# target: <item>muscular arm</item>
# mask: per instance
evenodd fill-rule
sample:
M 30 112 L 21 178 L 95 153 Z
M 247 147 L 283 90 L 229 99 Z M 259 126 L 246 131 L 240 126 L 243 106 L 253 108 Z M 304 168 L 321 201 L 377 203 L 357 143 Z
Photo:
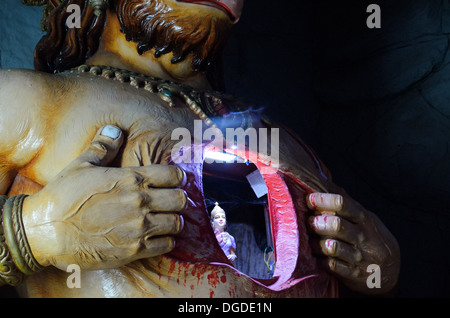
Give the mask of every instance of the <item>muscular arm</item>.
M 45 142 L 42 135 L 46 128 L 47 117 L 44 108 L 46 101 L 49 97 L 48 89 L 44 77 L 36 72 L 24 70 L 0 70 L 0 180 L 0 193 L 5 194 L 18 170 L 29 164 L 38 153 Z

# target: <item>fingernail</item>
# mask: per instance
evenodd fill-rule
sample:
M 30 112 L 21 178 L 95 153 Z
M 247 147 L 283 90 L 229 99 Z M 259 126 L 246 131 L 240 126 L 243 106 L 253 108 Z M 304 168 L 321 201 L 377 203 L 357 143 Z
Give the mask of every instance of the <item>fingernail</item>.
M 336 211 L 338 211 L 342 208 L 343 204 L 343 197 L 341 195 L 337 195 L 335 198 L 335 206 L 337 207 Z
M 121 132 L 122 131 L 118 128 L 114 126 L 110 125 L 105 125 L 101 132 L 102 137 L 103 136 L 108 137 L 114 140 L 118 138 L 120 136 Z
M 319 215 L 321 216 L 310 217 L 309 219 L 309 223 L 312 229 L 317 232 L 318 231 L 324 231 L 339 232 L 340 228 L 340 218 L 335 216 L 327 215 Z
M 333 211 L 340 211 L 342 207 L 343 199 L 341 195 L 334 194 L 328 193 L 312 193 L 307 196 L 307 205 L 309 209 L 313 210 L 318 209 L 322 209 L 326 208 Z
M 317 216 L 315 217 L 310 219 L 310 224 L 312 227 L 314 231 L 322 231 L 327 230 L 329 226 L 327 221 L 327 216 L 323 217 L 321 216 Z
M 187 181 L 187 177 L 185 172 L 184 171 L 184 170 L 179 167 L 177 167 L 177 172 L 178 180 L 180 180 L 180 186 L 184 186 L 185 185 Z
M 329 258 L 328 261 L 328 265 L 330 269 L 330 270 L 334 270 L 336 266 L 336 260 L 331 258 Z
M 336 241 L 332 239 L 327 239 L 325 242 L 325 250 L 326 248 L 325 254 L 328 255 L 334 255 L 336 250 Z
M 180 215 L 176 215 L 176 220 L 178 228 L 177 230 L 177 234 L 178 234 L 183 230 L 184 226 L 184 220 L 182 216 Z
M 316 205 L 314 200 L 315 196 L 314 192 L 313 194 L 309 194 L 307 197 L 307 200 L 306 200 L 308 208 L 312 210 L 315 209 Z

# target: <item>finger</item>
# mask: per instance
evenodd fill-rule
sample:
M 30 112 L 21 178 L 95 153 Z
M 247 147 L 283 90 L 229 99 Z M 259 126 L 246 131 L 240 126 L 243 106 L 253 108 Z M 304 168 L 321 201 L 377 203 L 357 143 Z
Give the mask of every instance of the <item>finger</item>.
M 360 276 L 361 272 L 358 266 L 353 266 L 350 264 L 335 258 L 331 258 L 326 259 L 326 268 L 335 273 L 336 275 L 346 279 L 352 278 L 354 279 Z
M 342 208 L 343 203 L 343 199 L 341 195 L 328 193 L 312 193 L 307 196 L 306 202 L 308 206 L 311 210 L 318 211 L 328 211 L 339 212 Z
M 148 209 L 149 212 L 178 212 L 184 209 L 186 205 L 187 200 L 187 196 L 185 192 L 181 189 L 160 189 L 154 188 L 149 191 L 146 197 L 145 201 L 142 205 L 144 209 Z
M 142 241 L 144 248 L 138 255 L 138 258 L 145 258 L 152 257 L 168 253 L 172 251 L 175 247 L 175 239 L 170 236 L 161 236 L 163 237 L 147 238 Z
M 85 163 L 87 163 L 98 166 L 104 166 L 111 162 L 116 156 L 123 142 L 123 135 L 120 129 L 114 126 L 107 125 L 98 130 L 96 135 L 91 142 L 85 149 L 82 153 L 74 162 L 75 165 L 79 165 Z
M 181 212 L 184 208 L 187 202 L 187 196 L 184 190 L 180 189 L 159 189 L 155 188 L 149 189 L 145 189 L 124 187 L 125 189 L 121 191 L 118 191 L 117 199 L 117 203 L 125 207 L 130 211 L 139 211 L 144 215 L 153 212 L 153 213 L 164 212 Z M 117 209 L 112 209 L 117 210 L 119 214 L 121 212 Z
M 364 217 L 364 213 L 365 209 L 356 201 L 347 195 L 343 195 L 328 193 L 312 193 L 307 196 L 306 200 L 308 207 L 312 210 L 316 211 L 316 214 L 332 214 L 341 216 L 355 223 L 359 223 Z
M 168 165 L 161 165 L 155 164 L 152 165 L 134 168 L 143 178 L 143 182 L 147 187 L 162 188 L 168 188 L 182 186 L 186 181 L 186 175 L 184 171 L 180 168 L 176 166 Z
M 156 236 L 171 235 L 175 235 L 180 233 L 184 225 L 184 222 L 182 216 L 177 214 L 153 213 L 148 213 L 146 216 L 146 227 L 145 240 Z
M 351 264 L 355 264 L 359 263 L 362 259 L 362 255 L 360 251 L 355 247 L 344 242 L 332 239 L 324 239 L 319 241 L 313 240 L 311 245 L 314 253 L 332 257 L 340 259 L 346 262 Z
M 320 236 L 328 237 L 344 241 L 348 243 L 356 245 L 360 239 L 360 232 L 357 226 L 350 222 L 344 219 L 337 216 L 325 215 L 310 216 L 308 220 L 309 225 L 313 232 Z

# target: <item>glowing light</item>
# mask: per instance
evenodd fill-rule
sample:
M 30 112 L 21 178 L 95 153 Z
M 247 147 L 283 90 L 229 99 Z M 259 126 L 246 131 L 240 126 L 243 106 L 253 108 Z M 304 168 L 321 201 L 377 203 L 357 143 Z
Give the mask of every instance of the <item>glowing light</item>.
M 227 163 L 235 161 L 238 157 L 234 155 L 222 152 L 212 151 L 207 151 L 205 154 L 205 158 L 207 158 L 213 160 L 227 162 Z

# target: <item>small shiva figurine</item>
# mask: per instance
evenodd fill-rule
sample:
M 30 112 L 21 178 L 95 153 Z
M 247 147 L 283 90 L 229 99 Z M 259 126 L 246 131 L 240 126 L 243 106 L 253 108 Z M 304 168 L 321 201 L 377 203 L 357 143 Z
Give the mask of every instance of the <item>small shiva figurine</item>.
M 234 237 L 229 234 L 226 230 L 227 227 L 226 214 L 225 212 L 219 205 L 216 201 L 215 206 L 211 212 L 211 223 L 217 240 L 223 251 L 227 257 L 233 263 L 237 258 L 235 253 L 236 249 L 236 245 Z

